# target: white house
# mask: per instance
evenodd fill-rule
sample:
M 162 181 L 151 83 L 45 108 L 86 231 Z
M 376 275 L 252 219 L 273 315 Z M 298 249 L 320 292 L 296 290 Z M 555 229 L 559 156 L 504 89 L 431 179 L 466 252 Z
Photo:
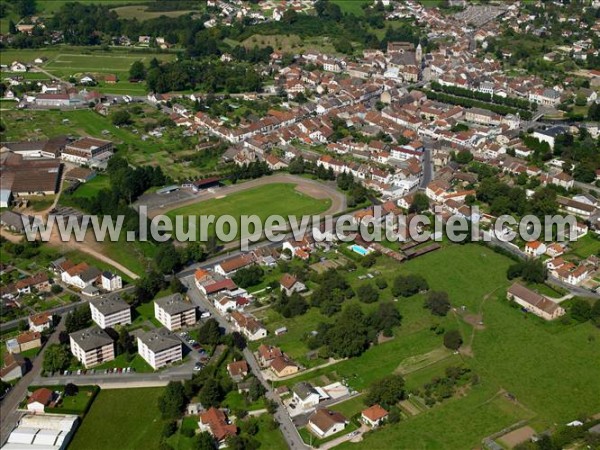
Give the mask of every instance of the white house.
M 101 280 L 102 288 L 107 291 L 112 291 L 117 290 L 122 288 L 122 279 L 119 275 L 106 271 L 102 272 Z
M 97 281 L 101 273 L 100 270 L 84 262 L 74 266 L 67 270 L 61 273 L 61 280 L 65 283 L 83 290 Z
M 308 382 L 300 382 L 295 385 L 292 390 L 293 394 L 293 401 L 300 409 L 305 410 L 309 410 L 317 406 L 320 400 L 320 395 L 316 389 Z
M 245 335 L 248 340 L 253 341 L 267 337 L 267 330 L 259 321 L 252 317 L 241 313 L 238 311 L 233 311 L 230 316 L 234 329 Z
M 138 354 L 155 370 L 174 362 L 182 360 L 183 355 L 182 350 L 182 341 L 172 333 L 164 329 L 149 331 L 137 337 Z
M 45 413 L 45 407 L 50 405 L 53 399 L 54 395 L 53 391 L 47 388 L 41 388 L 36 390 L 28 397 L 27 402 L 27 410 L 34 413 Z
M 41 332 L 52 327 L 53 321 L 53 315 L 47 312 L 42 313 L 36 314 L 28 317 L 29 330 L 35 332 Z
M 103 330 L 95 326 L 69 334 L 71 351 L 74 356 L 87 368 L 106 362 L 114 360 L 115 356 L 115 351 L 113 339 Z
M 154 301 L 154 306 L 155 318 L 170 331 L 178 330 L 183 327 L 191 326 L 196 323 L 196 307 L 191 303 L 184 300 L 181 294 L 175 294 L 160 298 Z
M 530 241 L 525 246 L 525 253 L 532 258 L 536 258 L 545 254 L 547 250 L 547 248 L 545 244 L 539 241 Z
M 92 298 L 89 303 L 91 312 L 92 320 L 101 328 L 113 327 L 116 325 L 126 325 L 132 323 L 130 305 L 117 295 L 113 295 L 109 296 L 103 296 L 96 298 Z
M 364 423 L 373 428 L 380 426 L 383 421 L 387 419 L 388 415 L 388 412 L 378 404 L 376 404 L 362 411 L 361 415 L 361 419 Z
M 320 438 L 326 438 L 340 432 L 345 429 L 346 426 L 349 422 L 341 413 L 323 408 L 316 411 L 309 417 L 308 424 L 310 431 Z

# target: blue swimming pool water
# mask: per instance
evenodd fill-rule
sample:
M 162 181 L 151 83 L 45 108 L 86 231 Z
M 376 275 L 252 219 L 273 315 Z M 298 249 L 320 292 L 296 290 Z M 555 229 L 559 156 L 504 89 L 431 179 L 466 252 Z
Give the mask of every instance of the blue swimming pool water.
M 354 244 L 349 248 L 353 251 L 363 256 L 367 255 L 368 254 L 368 250 L 363 247 L 359 245 Z

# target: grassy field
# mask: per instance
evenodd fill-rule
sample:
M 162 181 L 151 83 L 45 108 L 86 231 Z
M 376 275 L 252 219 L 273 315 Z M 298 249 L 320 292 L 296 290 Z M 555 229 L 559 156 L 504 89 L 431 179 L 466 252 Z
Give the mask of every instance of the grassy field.
M 443 376 L 447 367 L 464 365 L 479 377 L 479 382 L 453 398 L 406 419 L 397 425 L 386 427 L 368 436 L 362 443 L 342 448 L 359 448 L 463 449 L 476 447 L 484 437 L 525 418 L 539 432 L 553 425 L 593 414 L 600 410 L 600 398 L 593 393 L 600 377 L 600 366 L 589 363 L 600 353 L 600 331 L 589 323 L 565 325 L 559 322 L 547 323 L 512 306 L 504 299 L 509 283 L 504 274 L 512 261 L 482 246 L 474 245 L 451 246 L 400 265 L 382 256 L 371 270 L 376 270 L 389 282 L 399 273 L 422 274 L 428 281 L 431 289 L 447 291 L 455 310 L 443 318 L 431 316 L 423 307 L 423 295 L 398 299 L 397 306 L 403 317 L 402 325 L 394 331 L 394 338 L 371 348 L 359 357 L 337 363 L 279 383 L 290 386 L 303 379 L 317 384 L 342 379 L 355 389 L 362 392 L 374 381 L 392 373 L 403 374 L 408 389 L 418 389 L 436 377 Z M 269 338 L 269 342 L 278 345 L 294 356 L 304 355 L 307 350 L 301 337 L 322 319 L 317 311 L 312 309 L 305 315 L 288 323 L 274 312 L 264 311 L 261 316 L 267 327 L 287 325 L 290 331 L 287 335 Z M 443 347 L 442 337 L 430 330 L 433 325 L 446 329 L 459 329 L 464 340 L 462 354 L 452 354 Z M 348 415 L 362 407 L 357 399 L 339 406 Z M 366 269 L 359 267 L 352 277 L 367 273 Z M 384 299 L 392 299 L 388 288 L 380 296 Z M 507 399 L 506 391 L 515 396 L 517 401 Z M 373 305 L 363 305 L 363 311 L 368 312 Z M 481 324 L 475 329 L 473 323 Z
M 114 8 L 114 11 L 118 14 L 120 18 L 127 19 L 136 19 L 141 21 L 158 18 L 162 16 L 171 17 L 177 17 L 199 11 L 197 10 L 188 10 L 166 11 L 147 11 L 147 5 L 128 5 Z
M 353 14 L 357 16 L 364 16 L 364 10 L 362 9 L 363 5 L 373 3 L 369 0 L 333 0 L 331 2 L 339 5 L 343 13 Z
M 88 450 L 103 450 L 108 449 L 135 450 L 145 448 L 155 448 L 160 439 L 161 430 L 163 426 L 157 404 L 157 398 L 162 394 L 163 388 L 142 388 L 138 389 L 127 389 L 105 390 L 100 392 L 83 422 L 76 433 L 69 448 L 73 450 L 83 449 Z
M 65 53 L 58 54 L 44 64 L 44 69 L 57 76 L 69 76 L 77 74 L 90 73 L 99 74 L 106 73 L 117 74 L 122 79 L 127 79 L 130 66 L 136 61 L 142 61 L 147 65 L 154 56 L 159 60 L 170 60 L 174 59 L 174 55 L 160 53 L 154 54 L 150 53 L 118 52 L 70 53 Z
M 257 215 L 263 222 L 271 215 L 278 214 L 286 217 L 290 215 L 298 216 L 322 213 L 330 207 L 331 200 L 327 199 L 322 200 L 313 198 L 296 191 L 295 184 L 275 183 L 235 193 L 225 197 L 212 199 L 170 211 L 167 215 L 173 219 L 177 216 L 204 215 L 213 215 L 217 218 L 226 215 L 232 215 L 239 223 L 241 215 Z M 214 226 L 210 226 L 209 232 L 214 233 Z

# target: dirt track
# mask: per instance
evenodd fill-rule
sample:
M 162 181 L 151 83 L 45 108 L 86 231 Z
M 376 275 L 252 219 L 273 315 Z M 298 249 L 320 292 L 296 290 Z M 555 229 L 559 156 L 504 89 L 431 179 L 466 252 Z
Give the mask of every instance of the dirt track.
M 148 214 L 151 218 L 157 215 L 166 214 L 171 210 L 198 203 L 211 199 L 229 195 L 249 189 L 275 183 L 288 183 L 297 185 L 296 190 L 312 197 L 319 199 L 331 199 L 331 207 L 323 214 L 332 215 L 342 212 L 346 209 L 346 199 L 344 194 L 338 191 L 333 187 L 320 182 L 289 174 L 277 174 L 217 189 L 214 193 L 205 193 L 189 200 L 168 205 L 158 208 L 149 209 Z

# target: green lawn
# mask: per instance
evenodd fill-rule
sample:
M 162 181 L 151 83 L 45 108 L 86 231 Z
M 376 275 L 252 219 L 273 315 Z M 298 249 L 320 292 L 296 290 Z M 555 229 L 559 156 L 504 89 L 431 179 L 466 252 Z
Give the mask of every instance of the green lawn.
M 272 421 L 273 421 L 272 416 L 265 414 L 259 415 L 259 430 L 255 437 L 261 444 L 260 447 L 261 450 L 282 450 L 287 448 L 286 442 L 282 434 L 277 425 L 273 426 Z
M 58 407 L 47 410 L 48 412 L 60 414 L 83 414 L 86 410 L 93 399 L 94 391 L 98 388 L 94 386 L 78 386 L 79 389 L 76 395 L 67 397 L 63 396 L 61 401 Z M 54 390 L 63 390 L 64 386 L 56 386 L 51 388 Z
M 236 390 L 235 390 L 228 393 L 223 403 L 223 407 L 224 406 L 232 410 L 232 411 L 241 410 L 251 411 L 263 409 L 265 406 L 263 397 L 255 402 L 247 404 L 245 399 L 243 395 Z
M 586 258 L 591 255 L 597 255 L 600 251 L 600 239 L 591 233 L 588 234 L 574 242 L 569 243 L 570 251 L 567 256 L 574 255 L 580 258 Z
M 213 215 L 217 219 L 221 216 L 228 215 L 233 216 L 239 223 L 241 215 L 256 215 L 263 221 L 271 215 L 278 214 L 286 218 L 291 215 L 298 217 L 305 215 L 318 214 L 327 210 L 331 204 L 331 199 L 316 199 L 295 190 L 296 185 L 284 183 L 274 183 L 269 185 L 261 186 L 244 191 L 234 193 L 225 197 L 212 199 L 170 211 L 167 215 L 173 219 L 177 216 L 208 216 Z M 214 224 L 209 227 L 209 233 L 214 233 Z M 237 234 L 240 236 L 240 229 Z M 200 232 L 200 226 L 197 231 Z
M 163 392 L 163 388 L 140 388 L 138 389 L 126 389 L 102 390 L 98 395 L 94 403 L 77 431 L 69 448 L 73 450 L 103 450 L 110 449 L 129 450 L 150 449 L 155 448 L 160 439 L 163 424 L 157 404 L 158 398 Z
M 174 449 L 179 450 L 196 450 L 195 441 L 195 437 L 190 437 L 184 436 L 181 432 L 181 430 L 186 429 L 198 430 L 198 416 L 190 416 L 182 418 L 182 423 L 178 431 L 173 435 L 166 440 Z
M 128 361 L 125 354 L 119 355 L 113 360 L 100 365 L 94 367 L 95 371 L 114 368 L 125 368 L 130 367 L 138 373 L 149 373 L 154 371 L 150 365 L 137 353 L 132 360 Z
M 370 4 L 374 3 L 369 0 L 332 0 L 332 3 L 339 5 L 343 13 L 353 14 L 357 16 L 364 16 L 363 5 Z
M 496 388 L 490 384 L 484 383 L 473 388 L 465 397 L 451 399 L 418 415 L 364 436 L 364 440 L 356 444 L 343 444 L 336 448 L 343 449 L 409 448 L 413 450 L 441 450 L 479 448 L 482 438 L 500 430 L 522 419 L 528 418 L 530 414 L 518 405 L 512 403 L 502 396 L 497 394 Z

